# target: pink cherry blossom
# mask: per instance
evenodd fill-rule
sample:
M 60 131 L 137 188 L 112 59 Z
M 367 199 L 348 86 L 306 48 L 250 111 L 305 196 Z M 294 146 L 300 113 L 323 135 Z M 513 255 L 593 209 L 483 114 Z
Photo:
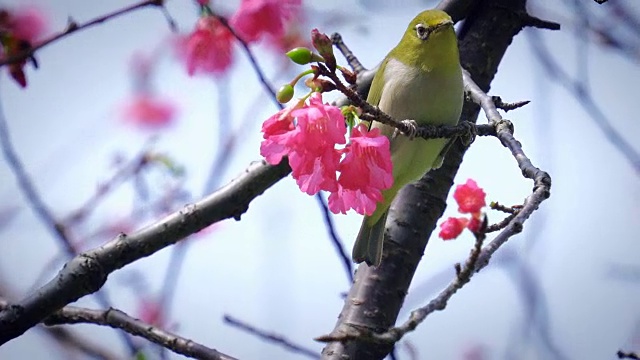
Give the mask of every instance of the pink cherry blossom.
M 260 152 L 269 164 L 276 165 L 282 160 L 282 157 L 287 156 L 292 150 L 291 144 L 293 144 L 295 137 L 299 131 L 294 124 L 294 118 L 291 114 L 294 107 L 289 107 L 278 112 L 270 117 L 263 123 L 262 128 L 264 141 L 261 143 Z M 302 104 L 294 104 L 295 107 L 300 107 Z
M 165 100 L 153 96 L 149 94 L 137 94 L 124 106 L 123 113 L 125 120 L 126 120 L 144 127 L 155 128 L 165 126 L 169 124 L 174 120 L 176 112 L 175 106 L 171 103 Z
M 372 188 L 366 188 L 369 192 L 364 191 L 361 189 L 346 189 L 340 186 L 338 191 L 330 193 L 328 200 L 329 209 L 336 214 L 340 213 L 345 214 L 348 210 L 353 209 L 358 213 L 364 215 L 371 215 L 375 210 L 378 202 L 382 201 L 383 197 L 379 191 L 371 191 Z
M 340 187 L 338 193 L 331 194 L 329 198 L 329 208 L 335 213 L 344 213 L 351 208 L 362 214 L 371 215 L 375 210 L 377 203 L 383 200 L 381 191 L 390 188 L 393 183 L 392 168 L 389 139 L 381 135 L 379 128 L 368 131 L 364 123 L 353 129 L 350 139 L 350 144 L 343 150 L 346 154 L 339 166 L 340 176 L 338 182 Z
M 449 217 L 446 221 L 440 224 L 441 231 L 440 229 L 439 237 L 445 240 L 455 239 L 460 235 L 467 225 L 469 221 L 468 219 L 463 217 L 457 218 L 453 217 Z
M 453 196 L 459 206 L 459 212 L 464 213 L 478 213 L 486 204 L 485 199 L 486 195 L 482 188 L 480 188 L 474 180 L 468 179 L 466 183 L 457 186 Z
M 481 230 L 482 224 L 482 219 L 480 215 L 480 213 L 475 213 L 470 219 L 467 225 L 467 228 L 471 231 L 475 233 L 479 232 Z
M 337 144 L 345 144 L 345 139 L 346 127 L 344 117 L 339 108 L 322 102 L 322 97 L 320 93 L 313 93 L 308 100 L 308 105 L 303 108 L 292 111 L 292 115 L 296 118 L 300 132 L 298 137 L 296 137 L 297 145 L 312 153 L 323 153 L 328 146 L 333 147 Z
M 316 194 L 319 190 L 332 191 L 337 191 L 336 173 L 341 154 L 339 150 L 335 149 L 336 144 L 344 144 L 346 128 L 344 118 L 340 110 L 333 106 L 323 103 L 321 94 L 315 92 L 304 105 L 297 103 L 292 107 L 282 110 L 265 121 L 262 128 L 264 139 L 260 147 L 261 154 L 271 164 L 278 164 L 283 156 L 288 156 L 293 176 L 301 190 L 311 195 Z
M 338 186 L 336 178 L 336 173 L 340 159 L 340 153 L 332 147 L 326 147 L 324 150 L 314 153 L 303 151 L 295 151 L 289 154 L 289 163 L 292 169 L 292 175 L 301 190 L 310 195 L 314 195 L 321 190 L 328 191 L 338 191 Z
M 378 202 L 383 200 L 382 192 L 393 184 L 392 169 L 389 140 L 376 129 L 369 132 L 364 124 L 353 129 L 349 144 L 341 150 L 335 147 L 345 143 L 346 124 L 343 114 L 337 107 L 323 103 L 321 93 L 313 93 L 305 104 L 300 102 L 273 115 L 264 122 L 262 128 L 264 139 L 259 150 L 269 163 L 278 164 L 287 155 L 292 171 L 292 175 L 303 192 L 312 195 L 322 190 L 331 192 L 329 199 L 329 209 L 335 213 L 345 213 L 352 208 L 361 214 L 373 214 Z
M 260 39 L 264 35 L 269 35 L 276 38 L 280 38 L 285 34 L 286 28 L 286 21 L 296 15 L 301 5 L 301 0 L 242 0 L 240 7 L 230 20 L 230 24 L 239 35 L 247 42 L 254 42 Z
M 191 76 L 198 73 L 204 73 L 217 75 L 223 73 L 230 67 L 233 57 L 233 36 L 225 26 L 220 23 L 220 21 L 213 16 L 204 16 L 199 19 L 193 32 L 187 36 L 184 36 L 178 39 L 177 46 L 178 54 L 186 64 L 188 74 Z

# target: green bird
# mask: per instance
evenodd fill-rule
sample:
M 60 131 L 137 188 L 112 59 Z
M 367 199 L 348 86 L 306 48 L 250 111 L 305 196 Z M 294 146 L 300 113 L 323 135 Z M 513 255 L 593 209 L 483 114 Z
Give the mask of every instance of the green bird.
M 428 10 L 419 14 L 412 20 L 399 43 L 384 59 L 373 80 L 367 100 L 371 104 L 378 107 L 396 120 L 414 120 L 413 125 L 456 125 L 460 116 L 463 102 L 463 83 L 456 36 L 450 16 L 441 10 Z M 356 263 L 365 262 L 369 265 L 377 266 L 381 263 L 385 226 L 390 205 L 402 187 L 422 177 L 427 171 L 441 166 L 450 139 L 432 139 L 412 138 L 395 132 L 395 128 L 374 121 L 370 127 L 380 128 L 382 133 L 390 139 L 390 144 L 394 183 L 392 187 L 382 192 L 384 200 L 377 204 L 376 209 L 372 215 L 365 216 L 353 248 L 352 257 Z

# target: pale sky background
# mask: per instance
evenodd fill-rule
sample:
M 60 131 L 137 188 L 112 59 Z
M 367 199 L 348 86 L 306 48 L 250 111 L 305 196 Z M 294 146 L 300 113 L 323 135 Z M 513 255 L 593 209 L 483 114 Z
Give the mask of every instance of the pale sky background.
M 521 336 L 527 308 L 526 279 L 534 279 L 546 304 L 538 313 L 547 323 L 549 337 L 566 359 L 614 359 L 618 348 L 640 351 L 640 245 L 637 240 L 640 229 L 640 176 L 604 137 L 573 97 L 560 87 L 548 81 L 532 53 L 526 35 L 527 30 L 514 38 L 490 90 L 507 101 L 532 100 L 532 104 L 507 115 L 515 123 L 516 135 L 534 164 L 549 172 L 553 180 L 552 195 L 507 247 L 499 251 L 494 262 L 451 300 L 446 311 L 434 314 L 404 340 L 417 350 L 420 358 L 461 360 L 466 348 L 485 347 L 487 359 L 507 359 L 514 346 L 520 359 L 554 359 L 537 335 Z M 45 202 L 59 217 L 69 213 L 95 192 L 96 186 L 112 174 L 114 153 L 132 157 L 152 134 L 160 136 L 153 149 L 168 154 L 186 170 L 186 189 L 198 200 L 217 150 L 221 107 L 216 83 L 208 77 L 190 78 L 166 48 L 153 77 L 158 93 L 177 102 L 180 114 L 174 125 L 159 131 L 140 130 L 120 121 L 118 108 L 132 93 L 129 59 L 136 52 L 164 46 L 170 33 L 163 15 L 151 7 L 70 36 L 37 52 L 40 70 L 27 69 L 29 88 L 22 90 L 1 70 L 0 99 L 15 147 Z M 320 352 L 322 345 L 311 339 L 331 331 L 343 304 L 341 296 L 350 286 L 329 239 L 316 200 L 300 192 L 291 178 L 286 178 L 254 201 L 240 223 L 230 220 L 190 244 L 171 311 L 176 333 L 241 359 L 298 359 L 296 355 L 224 324 L 221 317 L 226 313 Z M 412 16 L 435 3 L 409 0 L 344 2 L 334 1 L 306 1 L 308 25 L 329 33 L 338 31 L 366 67 L 374 67 L 397 42 Z M 60 253 L 55 240 L 27 206 L 5 161 L 0 159 L 0 213 L 15 213 L 0 230 L 0 279 L 19 298 L 54 275 L 63 263 L 58 259 L 41 278 L 42 268 Z M 568 25 L 560 32 L 543 31 L 547 46 L 572 75 L 586 70 L 595 99 L 616 128 L 640 151 L 636 140 L 640 135 L 638 89 L 640 63 L 589 44 L 587 70 L 576 69 L 577 41 Z M 227 123 L 237 127 L 248 115 L 258 119 L 242 131 L 241 143 L 220 183 L 226 183 L 259 157 L 260 122 L 275 111 L 238 47 L 233 69 L 226 79 L 231 99 Z M 455 183 L 474 177 L 492 200 L 508 205 L 521 203 L 533 184 L 523 179 L 510 153 L 494 138 L 478 138 L 467 155 Z M 468 234 L 448 243 L 432 236 L 399 320 L 404 322 L 410 310 L 430 300 L 454 275 L 452 264 L 466 256 L 474 240 Z M 151 296 L 160 290 L 172 249 L 166 249 L 111 275 L 106 287 L 116 307 L 135 315 L 137 300 L 126 281 L 141 273 Z M 81 22 L 132 3 L 127 1 L 30 1 L 49 11 L 52 30 L 63 29 L 68 15 Z M 66 359 L 66 355 L 41 331 L 33 330 L 1 347 L 0 359 Z M 79 239 L 129 212 L 136 197 L 128 184 L 109 197 L 75 235 Z M 71 329 L 124 354 L 124 347 L 111 329 L 79 324 Z M 197 10 L 190 1 L 171 1 L 166 6 L 182 31 L 191 31 Z M 338 233 L 349 252 L 362 218 L 355 214 L 333 216 Z M 259 45 L 254 51 L 270 79 L 277 75 L 281 59 Z M 537 2 L 551 7 L 551 13 L 533 12 L 562 22 L 573 13 L 564 2 Z M 290 67 L 279 82 L 287 81 L 304 67 Z M 78 303 L 95 309 L 95 299 L 87 296 Z M 583 0 L 594 14 L 604 8 L 591 1 Z M 230 0 L 223 5 L 229 15 L 239 2 Z M 456 216 L 456 206 L 451 199 L 445 216 Z M 399 359 L 409 359 L 406 346 L 400 346 Z M 21 4 L 23 0 L 1 1 L 2 6 Z M 627 4 L 640 12 L 638 1 L 628 0 Z M 501 214 L 491 212 L 490 221 L 500 221 Z M 518 267 L 508 259 L 523 258 Z

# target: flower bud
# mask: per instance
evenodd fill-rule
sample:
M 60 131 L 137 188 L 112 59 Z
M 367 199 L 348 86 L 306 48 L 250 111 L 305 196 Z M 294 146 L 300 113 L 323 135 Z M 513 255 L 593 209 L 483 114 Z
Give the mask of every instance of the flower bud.
M 330 71 L 334 72 L 336 69 L 336 60 L 333 53 L 333 45 L 331 39 L 325 34 L 321 33 L 316 29 L 312 29 L 312 43 L 315 48 L 324 59 L 326 64 Z
M 321 62 L 325 60 L 322 57 L 314 53 L 310 49 L 303 47 L 298 47 L 293 49 L 285 54 L 294 62 L 300 65 L 304 65 L 313 62 Z
M 276 95 L 277 101 L 281 103 L 285 103 L 289 102 L 292 98 L 294 94 L 294 91 L 293 86 L 289 84 L 285 84 L 278 90 Z

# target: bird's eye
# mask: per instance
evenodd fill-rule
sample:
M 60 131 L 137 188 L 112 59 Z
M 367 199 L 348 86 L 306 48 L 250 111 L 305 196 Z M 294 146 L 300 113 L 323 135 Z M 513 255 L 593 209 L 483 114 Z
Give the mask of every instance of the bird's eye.
M 424 40 L 428 37 L 429 33 L 429 31 L 427 27 L 426 27 L 422 24 L 417 24 L 415 27 L 416 33 L 419 39 Z

